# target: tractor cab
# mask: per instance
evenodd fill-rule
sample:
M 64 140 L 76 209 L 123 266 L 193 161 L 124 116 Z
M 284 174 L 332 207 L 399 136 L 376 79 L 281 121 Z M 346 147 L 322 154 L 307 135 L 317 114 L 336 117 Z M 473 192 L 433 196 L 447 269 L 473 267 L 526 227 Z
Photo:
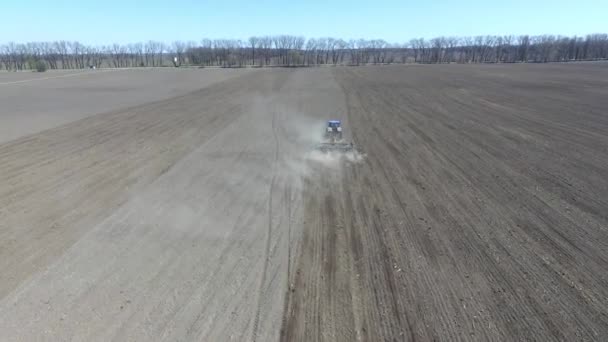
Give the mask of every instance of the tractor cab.
M 329 120 L 327 123 L 326 135 L 326 139 L 330 140 L 331 142 L 335 142 L 342 139 L 342 130 L 341 121 L 339 120 Z
M 329 120 L 327 123 L 327 131 L 330 132 L 334 131 L 335 132 L 340 132 L 342 131 L 341 122 L 340 120 Z

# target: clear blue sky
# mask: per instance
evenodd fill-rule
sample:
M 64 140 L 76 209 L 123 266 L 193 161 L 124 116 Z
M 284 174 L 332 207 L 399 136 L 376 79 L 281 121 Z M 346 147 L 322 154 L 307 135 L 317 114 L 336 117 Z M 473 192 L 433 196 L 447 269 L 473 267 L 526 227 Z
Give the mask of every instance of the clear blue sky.
M 245 39 L 253 35 L 293 34 L 308 37 L 367 38 L 382 38 L 390 42 L 406 42 L 416 37 L 457 36 L 488 34 L 544 34 L 579 35 L 598 32 L 608 32 L 608 0 L 577 1 L 517 0 L 488 1 L 472 0 L 419 0 L 415 1 L 381 0 L 298 1 L 288 0 L 236 0 L 220 1 L 120 0 L 82 1 L 46 0 L 14 1 L 6 0 L 0 7 L 0 43 L 35 41 L 74 40 L 89 44 L 126 43 L 153 39 L 168 42 L 175 40 L 191 40 L 198 41 L 202 38 L 228 38 Z

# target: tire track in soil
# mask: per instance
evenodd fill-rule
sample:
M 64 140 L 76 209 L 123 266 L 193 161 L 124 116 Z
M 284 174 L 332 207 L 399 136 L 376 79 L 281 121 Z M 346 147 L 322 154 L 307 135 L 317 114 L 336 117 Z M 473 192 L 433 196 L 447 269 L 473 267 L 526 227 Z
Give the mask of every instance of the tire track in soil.
M 257 302 L 252 331 L 251 341 L 257 341 L 258 329 L 260 315 L 265 299 L 265 290 L 266 278 L 268 270 L 268 264 L 270 261 L 270 255 L 273 227 L 273 194 L 275 187 L 278 174 L 277 165 L 279 161 L 279 156 L 280 152 L 279 147 L 279 139 L 277 134 L 276 119 L 277 114 L 276 112 L 272 114 L 272 131 L 274 142 L 274 147 L 275 151 L 272 169 L 272 177 L 269 188 L 268 201 L 268 227 L 264 255 L 264 265 L 262 271 L 261 279 L 257 293 Z

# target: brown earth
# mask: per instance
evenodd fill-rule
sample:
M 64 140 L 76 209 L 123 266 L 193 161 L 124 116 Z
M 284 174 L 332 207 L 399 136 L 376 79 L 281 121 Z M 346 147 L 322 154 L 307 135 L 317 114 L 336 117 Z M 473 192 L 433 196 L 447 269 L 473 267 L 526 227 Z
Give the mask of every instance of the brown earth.
M 117 69 L 50 71 L 42 73 L 28 72 L 0 72 L 0 143 L 9 141 L 47 129 L 60 126 L 96 114 L 131 107 L 180 96 L 209 86 L 218 82 L 251 72 L 251 69 L 209 69 L 144 68 L 140 69 Z
M 0 144 L 0 329 L 4 340 L 344 340 L 568 340 L 600 340 L 608 334 L 608 64 L 402 66 L 251 71 L 199 86 L 200 90 L 125 108 L 93 89 L 90 96 L 107 99 L 108 112 L 66 119 L 42 132 L 24 130 Z M 334 158 L 310 153 L 327 118 L 340 118 L 363 158 Z M 55 88 L 48 82 L 61 82 L 79 97 L 78 76 L 27 82 L 32 89 Z M 25 101 L 16 89 L 10 101 Z M 118 81 L 106 74 L 108 88 Z
M 348 116 L 355 140 L 366 157 L 365 162 L 334 171 L 319 167 L 305 189 L 305 225 L 302 254 L 292 277 L 295 289 L 289 297 L 288 314 L 283 333 L 284 340 L 434 340 L 443 341 L 466 340 L 601 340 L 608 335 L 608 97 L 608 64 L 571 65 L 455 66 L 339 69 L 334 72 L 346 95 Z

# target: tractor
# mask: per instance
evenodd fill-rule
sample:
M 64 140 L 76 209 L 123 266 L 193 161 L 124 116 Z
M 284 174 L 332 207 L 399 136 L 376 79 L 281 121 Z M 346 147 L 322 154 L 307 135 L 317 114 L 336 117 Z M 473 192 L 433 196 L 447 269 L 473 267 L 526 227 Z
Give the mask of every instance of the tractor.
M 346 152 L 351 151 L 355 148 L 352 142 L 345 142 L 343 139 L 343 132 L 342 125 L 340 120 L 329 120 L 325 130 L 324 141 L 323 141 L 317 145 L 316 149 L 323 152 L 333 152 L 331 151 Z
M 337 142 L 342 140 L 342 130 L 341 121 L 339 120 L 330 120 L 327 122 L 327 126 L 325 136 L 326 140 L 330 142 Z

